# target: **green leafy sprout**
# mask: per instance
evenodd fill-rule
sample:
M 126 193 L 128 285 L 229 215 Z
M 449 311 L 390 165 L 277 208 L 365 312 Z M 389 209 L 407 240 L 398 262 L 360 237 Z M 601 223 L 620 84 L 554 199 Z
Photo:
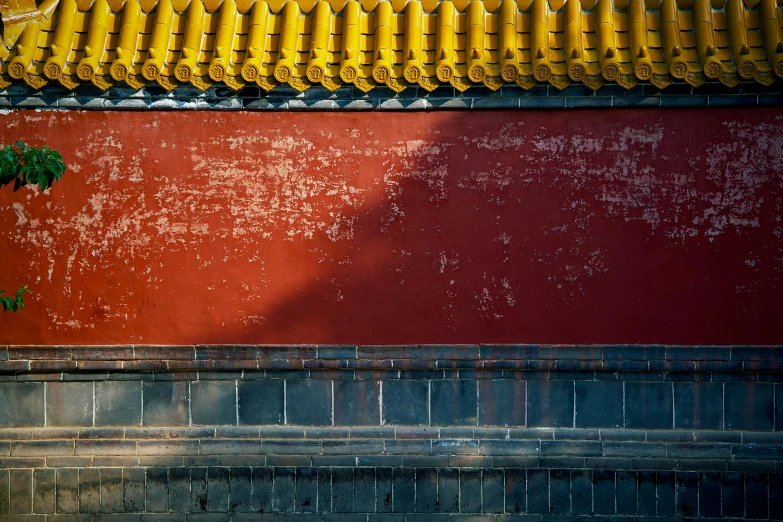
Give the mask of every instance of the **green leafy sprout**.
M 41 148 L 30 147 L 18 141 L 13 145 L 6 145 L 0 152 L 0 187 L 14 182 L 14 192 L 24 185 L 38 185 L 42 192 L 51 187 L 54 182 L 60 180 L 66 169 L 62 156 L 58 151 L 50 149 L 45 145 Z
M 30 147 L 18 141 L 11 145 L 7 145 L 0 150 L 0 188 L 13 182 L 15 191 L 25 185 L 37 185 L 42 192 L 51 187 L 54 182 L 60 180 L 66 169 L 62 156 L 58 151 L 50 149 L 45 145 L 41 148 Z M 0 289 L 0 301 L 4 312 L 10 311 L 14 312 L 24 309 L 24 302 L 23 297 L 25 293 L 31 293 L 26 286 L 22 286 L 14 294 L 7 294 L 5 290 Z
M 0 303 L 2 303 L 3 311 L 9 311 L 15 312 L 24 309 L 24 304 L 23 297 L 24 293 L 31 293 L 27 288 L 27 286 L 23 286 L 18 289 L 19 290 L 12 295 L 7 295 L 5 290 L 0 290 Z

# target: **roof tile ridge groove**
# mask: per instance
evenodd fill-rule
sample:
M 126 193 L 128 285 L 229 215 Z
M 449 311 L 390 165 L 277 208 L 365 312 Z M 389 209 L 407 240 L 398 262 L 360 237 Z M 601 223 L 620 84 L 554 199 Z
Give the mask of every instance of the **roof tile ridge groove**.
M 299 93 L 317 84 L 331 91 L 352 85 L 365 92 L 382 85 L 397 93 L 413 86 L 430 92 L 443 84 L 460 92 L 478 86 L 496 90 L 508 84 L 527 90 L 543 82 L 560 89 L 579 82 L 594 92 L 607 83 L 616 83 L 627 90 L 645 81 L 662 90 L 677 79 L 696 87 L 713 79 L 731 88 L 748 79 L 767 86 L 783 76 L 783 10 L 776 0 L 663 0 L 651 9 L 656 0 L 518 0 L 471 0 L 464 9 L 448 0 L 428 6 L 417 0 L 388 1 L 314 0 L 312 7 L 303 0 L 148 0 L 49 0 L 45 10 L 54 12 L 26 25 L 5 60 L 0 57 L 0 89 L 21 80 L 36 89 L 55 81 L 70 89 L 89 82 L 104 90 L 122 82 L 135 91 L 153 81 L 167 90 L 189 85 L 202 91 L 221 84 L 235 90 L 254 84 L 267 91 L 286 85 Z

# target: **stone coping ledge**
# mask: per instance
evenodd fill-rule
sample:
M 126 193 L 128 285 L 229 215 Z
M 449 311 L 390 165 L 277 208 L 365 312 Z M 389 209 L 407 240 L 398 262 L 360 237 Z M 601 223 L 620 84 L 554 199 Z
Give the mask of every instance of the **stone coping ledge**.
M 783 346 L 769 345 L 716 346 L 712 345 L 558 345 L 522 344 L 375 345 L 214 345 L 44 345 L 0 346 L 0 360 L 152 360 L 173 359 L 196 360 L 253 359 L 285 360 L 290 359 L 361 359 L 384 360 L 402 359 L 507 360 L 531 359 L 566 360 L 648 361 L 655 360 L 688 361 L 760 361 L 783 360 Z
M 783 346 L 675 346 L 653 345 L 418 345 L 392 346 L 315 345 L 109 345 L 105 346 L 0 346 L 0 373 L 16 374 L 19 380 L 67 380 L 77 378 L 82 373 L 94 380 L 111 379 L 113 374 L 99 374 L 95 372 L 160 372 L 199 372 L 212 378 L 220 378 L 219 372 L 241 372 L 240 378 L 251 378 L 260 372 L 260 378 L 276 375 L 285 378 L 341 377 L 346 378 L 401 378 L 412 372 L 425 372 L 431 378 L 520 378 L 520 371 L 530 371 L 530 378 L 548 378 L 548 371 L 581 373 L 581 378 L 618 378 L 615 372 L 634 374 L 645 373 L 644 379 L 655 380 L 677 379 L 677 373 L 696 373 L 706 375 L 701 380 L 731 380 L 736 373 L 752 374 L 751 380 L 768 381 L 783 380 Z M 171 379 L 166 375 L 159 375 L 162 380 Z M 139 378 L 157 378 L 151 374 Z M 225 378 L 237 378 L 229 373 Z
M 783 443 L 752 444 L 569 440 L 475 439 L 295 439 L 239 438 L 125 439 L 53 439 L 10 441 L 0 440 L 0 469 L 27 467 L 48 467 L 97 465 L 94 458 L 104 467 L 151 465 L 240 465 L 266 465 L 461 467 L 495 466 L 500 467 L 569 467 L 631 469 L 783 471 Z
M 383 426 L 329 427 L 256 425 L 252 426 L 123 427 L 57 427 L 35 428 L 0 428 L 0 441 L 6 444 L 10 441 L 30 441 L 67 439 L 94 440 L 99 439 L 156 440 L 205 439 L 349 439 L 353 440 L 376 439 L 425 440 L 429 441 L 462 439 L 467 440 L 570 441 L 632 442 L 636 443 L 761 444 L 783 445 L 783 432 L 696 430 L 670 429 L 662 430 L 552 428 L 486 428 L 465 426 L 455 427 Z

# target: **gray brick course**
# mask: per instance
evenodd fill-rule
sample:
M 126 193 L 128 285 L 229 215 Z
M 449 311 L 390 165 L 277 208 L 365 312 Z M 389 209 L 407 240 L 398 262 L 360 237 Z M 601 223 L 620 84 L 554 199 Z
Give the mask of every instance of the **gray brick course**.
M 93 382 L 51 382 L 46 384 L 46 417 L 48 426 L 91 426 L 93 422 Z
M 0 384 L 0 427 L 39 426 L 44 426 L 44 383 L 21 383 L 5 382 Z
M 237 425 L 237 415 L 236 382 L 232 380 L 225 381 L 199 381 L 190 383 L 191 416 L 193 425 Z
M 92 468 L 81 468 L 79 471 L 78 484 L 79 490 L 79 513 L 100 513 L 100 469 Z
M 56 505 L 56 470 L 49 468 L 47 469 L 38 469 L 34 470 L 33 481 L 33 512 L 39 514 L 54 514 Z
M 188 386 L 186 382 L 144 382 L 143 387 L 143 426 L 187 426 L 189 421 L 188 406 Z
M 122 468 L 104 468 L 100 470 L 101 478 L 100 489 L 101 509 L 101 513 L 120 513 L 124 511 L 123 492 L 122 481 L 123 483 Z
M 95 382 L 95 426 L 139 426 L 141 422 L 141 382 Z
M 332 425 L 332 381 L 327 380 L 321 381 L 300 381 L 292 380 L 286 382 L 286 417 L 289 424 L 320 426 Z
M 246 381 L 238 383 L 238 402 L 239 424 L 282 424 L 284 420 L 284 383 L 280 380 L 269 380 L 267 381 Z
M 441 426 L 467 425 L 472 426 L 477 425 L 477 398 L 478 394 L 476 380 L 444 380 L 442 381 L 431 381 L 430 386 L 430 417 L 432 425 Z

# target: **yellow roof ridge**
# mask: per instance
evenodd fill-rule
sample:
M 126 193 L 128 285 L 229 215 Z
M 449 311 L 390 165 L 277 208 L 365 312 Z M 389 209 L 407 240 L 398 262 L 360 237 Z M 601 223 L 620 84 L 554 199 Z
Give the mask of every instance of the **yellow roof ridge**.
M 203 90 L 220 82 L 236 90 L 252 82 L 267 90 L 284 83 L 300 91 L 319 84 L 331 90 L 351 84 L 365 91 L 382 84 L 398 92 L 413 84 L 431 90 L 446 83 L 461 91 L 480 84 L 494 90 L 512 82 L 526 89 L 544 81 L 560 89 L 579 81 L 593 90 L 610 81 L 629 89 L 643 80 L 663 89 L 677 78 L 697 87 L 710 78 L 732 87 L 749 78 L 766 85 L 783 76 L 783 10 L 780 0 L 502 0 L 493 1 L 341 0 L 47 0 L 25 19 L 24 28 L 10 43 L 12 50 L 0 56 L 0 87 L 21 80 L 36 88 L 54 80 L 71 89 L 86 81 L 105 89 L 121 81 L 136 89 L 153 81 L 170 90 L 187 83 Z M 6 4 L 31 0 L 0 0 Z

